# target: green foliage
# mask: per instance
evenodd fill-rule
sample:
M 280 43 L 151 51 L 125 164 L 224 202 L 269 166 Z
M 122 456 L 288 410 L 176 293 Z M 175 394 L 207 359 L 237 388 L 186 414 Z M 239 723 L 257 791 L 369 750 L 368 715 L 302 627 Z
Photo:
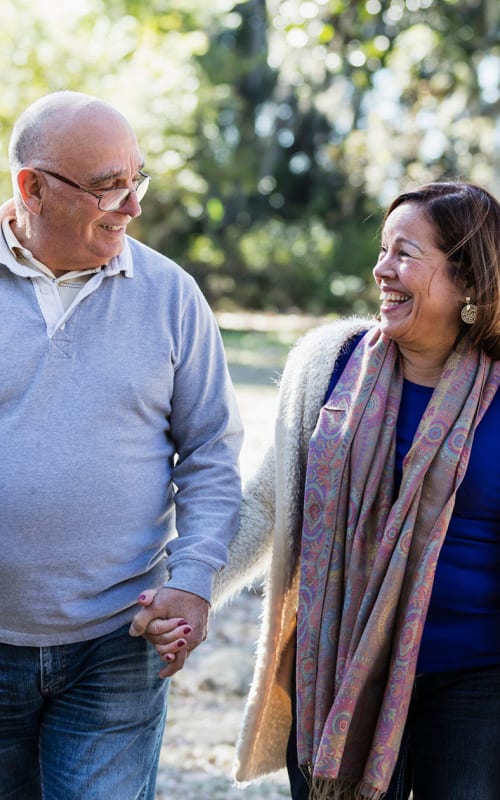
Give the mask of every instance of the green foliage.
M 382 207 L 407 185 L 459 176 L 499 192 L 498 114 L 500 107 L 499 7 L 497 0 L 269 0 L 148 0 L 18 0 L 0 5 L 0 58 L 3 80 L 0 108 L 1 181 L 4 197 L 11 193 L 6 155 L 12 121 L 28 103 L 46 92 L 66 88 L 97 94 L 121 109 L 136 128 L 153 180 L 140 217 L 131 232 L 177 260 L 195 275 L 214 306 L 285 310 L 293 307 L 315 313 L 361 311 L 377 306 L 370 273 L 377 254 L 377 227 Z

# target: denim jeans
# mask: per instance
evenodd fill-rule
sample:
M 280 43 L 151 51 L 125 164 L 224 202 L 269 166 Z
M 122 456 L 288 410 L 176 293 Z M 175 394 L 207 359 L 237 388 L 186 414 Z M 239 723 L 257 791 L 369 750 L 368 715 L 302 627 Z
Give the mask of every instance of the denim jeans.
M 441 673 L 428 673 L 417 677 L 398 762 L 385 800 L 407 800 L 413 790 L 413 800 L 500 800 L 500 666 Z M 296 754 L 295 731 L 292 727 L 287 758 L 292 800 L 308 800 L 308 786 L 298 767 Z
M 128 625 L 103 637 L 74 644 L 38 648 L 0 644 L 0 800 L 126 800 L 154 800 L 157 769 L 162 739 L 169 682 L 157 677 L 162 664 L 153 647 L 142 638 L 129 637 Z
M 489 667 L 440 673 L 429 673 L 418 676 L 415 682 L 414 693 L 397 765 L 385 800 L 406 800 L 413 789 L 413 800 L 500 800 L 500 666 Z

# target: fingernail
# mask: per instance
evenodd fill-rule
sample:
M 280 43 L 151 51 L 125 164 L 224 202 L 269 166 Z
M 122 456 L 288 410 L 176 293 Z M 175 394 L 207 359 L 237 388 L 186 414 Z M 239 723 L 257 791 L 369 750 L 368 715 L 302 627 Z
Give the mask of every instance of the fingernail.
M 140 596 L 139 594 L 138 600 L 141 601 L 146 599 L 146 595 L 145 594 L 141 594 Z
M 183 628 L 183 633 L 187 635 L 188 634 L 192 632 L 192 628 L 188 625 L 187 626 Z
M 186 640 L 184 639 L 178 639 L 176 643 L 177 647 L 180 648 L 184 647 L 186 644 Z
M 181 619 L 178 624 L 179 626 L 184 625 L 188 625 L 188 624 L 187 620 L 183 619 Z
M 172 662 L 175 660 L 175 655 L 169 653 L 164 656 L 165 661 Z

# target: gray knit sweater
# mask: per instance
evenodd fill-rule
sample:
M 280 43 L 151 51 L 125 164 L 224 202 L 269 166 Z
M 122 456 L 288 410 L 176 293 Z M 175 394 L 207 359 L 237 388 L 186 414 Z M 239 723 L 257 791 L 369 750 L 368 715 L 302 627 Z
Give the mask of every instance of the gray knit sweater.
M 195 282 L 176 264 L 130 238 L 119 260 L 125 271 L 105 278 L 73 308 L 66 321 L 49 338 L 31 278 L 12 273 L 15 261 L 0 234 L 0 511 L 2 612 L 0 616 L 0 641 L 13 644 L 42 646 L 86 640 L 111 631 L 132 620 L 135 599 L 142 590 L 161 585 L 169 574 L 170 585 L 210 599 L 213 575 L 227 562 L 227 547 L 236 531 L 240 500 L 240 486 L 237 464 L 242 432 L 217 325 Z

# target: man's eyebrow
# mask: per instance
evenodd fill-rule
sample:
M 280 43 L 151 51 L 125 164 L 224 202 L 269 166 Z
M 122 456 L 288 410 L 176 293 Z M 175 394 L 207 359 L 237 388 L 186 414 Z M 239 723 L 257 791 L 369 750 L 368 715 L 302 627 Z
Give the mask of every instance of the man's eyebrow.
M 99 187 L 101 184 L 105 183 L 122 178 L 123 178 L 123 171 L 107 171 L 109 172 L 102 173 L 89 178 L 86 184 L 89 188 L 94 187 Z M 144 161 L 137 167 L 137 171 L 144 169 Z

